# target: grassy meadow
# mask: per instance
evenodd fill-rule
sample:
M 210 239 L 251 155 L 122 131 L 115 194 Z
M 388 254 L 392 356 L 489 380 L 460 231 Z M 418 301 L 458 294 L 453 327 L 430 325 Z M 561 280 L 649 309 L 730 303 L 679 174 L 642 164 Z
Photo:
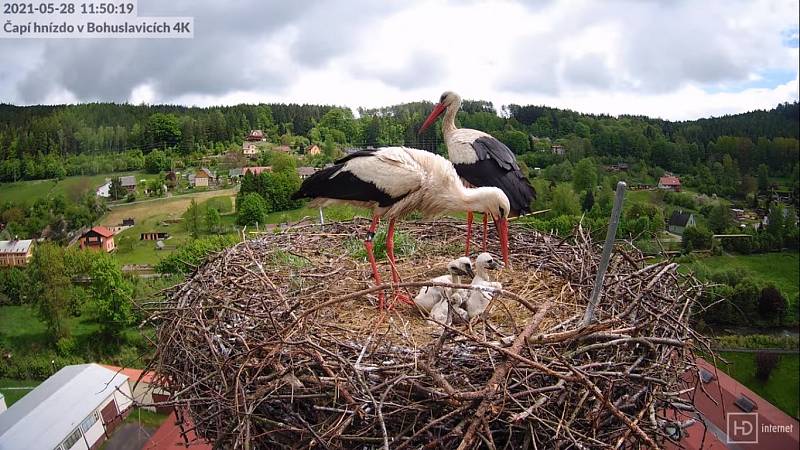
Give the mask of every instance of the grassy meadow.
M 755 377 L 755 353 L 731 352 L 722 352 L 720 356 L 729 361 L 730 365 L 720 362 L 718 366 L 727 373 L 768 401 L 791 416 L 796 418 L 800 417 L 800 354 L 782 354 L 778 365 L 774 370 L 767 382 L 762 382 Z

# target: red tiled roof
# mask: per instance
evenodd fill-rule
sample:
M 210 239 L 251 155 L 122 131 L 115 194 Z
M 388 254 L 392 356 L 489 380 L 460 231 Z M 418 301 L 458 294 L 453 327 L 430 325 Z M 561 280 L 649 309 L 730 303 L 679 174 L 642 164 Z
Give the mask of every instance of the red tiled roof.
M 729 438 L 727 427 L 728 413 L 745 413 L 735 403 L 743 394 L 755 404 L 753 412 L 757 414 L 759 431 L 757 444 L 748 444 L 745 448 L 760 449 L 795 448 L 800 447 L 800 427 L 797 419 L 791 417 L 704 359 L 698 357 L 697 366 L 714 375 L 709 382 L 704 383 L 692 372 L 684 375 L 684 381 L 688 387 L 698 387 L 694 391 L 685 394 L 688 401 L 692 401 L 708 427 L 703 448 L 741 448 L 739 444 L 726 445 Z M 690 449 L 699 449 L 703 438 L 704 424 L 699 422 L 689 427 L 689 436 L 680 443 Z M 764 431 L 773 426 L 784 427 L 790 431 L 782 432 Z
M 660 184 L 668 186 L 680 186 L 681 184 L 680 180 L 678 177 L 670 176 L 665 176 L 660 178 L 659 183 Z
M 141 450 L 180 450 L 188 448 L 184 445 L 184 439 L 181 435 L 181 428 L 176 424 L 177 419 L 174 411 L 167 418 L 161 426 L 145 444 Z M 201 450 L 211 450 L 212 446 L 201 439 L 192 431 L 188 431 L 187 437 L 190 442 L 188 449 Z M 192 424 L 188 414 L 183 414 L 185 430 L 193 430 L 194 426 Z
M 141 375 L 141 382 L 149 384 L 153 384 L 155 375 L 152 371 L 145 372 L 142 376 L 142 370 L 130 368 L 121 368 L 116 366 L 101 364 L 102 366 L 107 368 L 115 372 L 122 373 L 123 375 L 127 375 L 131 383 L 136 383 Z
M 265 171 L 268 172 L 272 172 L 272 167 L 270 166 L 260 166 L 256 167 L 246 167 L 242 169 L 242 175 L 244 175 L 249 172 L 253 174 L 254 175 L 258 175 Z
M 113 236 L 113 232 L 107 228 L 103 226 L 93 226 L 90 231 L 92 231 L 97 233 L 104 237 L 111 237 Z

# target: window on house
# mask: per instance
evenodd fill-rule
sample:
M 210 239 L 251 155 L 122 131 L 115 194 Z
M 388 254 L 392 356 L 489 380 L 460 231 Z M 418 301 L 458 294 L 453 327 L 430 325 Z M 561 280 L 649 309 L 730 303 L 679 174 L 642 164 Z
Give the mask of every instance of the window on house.
M 741 394 L 734 403 L 738 407 L 745 412 L 752 412 L 756 407 L 756 403 L 752 400 Z
M 64 449 L 67 450 L 71 448 L 82 436 L 80 428 L 76 428 L 62 443 Z
M 80 425 L 80 429 L 85 433 L 96 423 L 98 419 L 98 415 L 96 411 L 95 411 L 82 421 Z

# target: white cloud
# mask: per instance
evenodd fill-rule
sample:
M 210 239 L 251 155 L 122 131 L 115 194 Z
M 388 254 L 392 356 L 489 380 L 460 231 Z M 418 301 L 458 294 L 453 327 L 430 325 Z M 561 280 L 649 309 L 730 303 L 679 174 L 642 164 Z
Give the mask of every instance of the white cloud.
M 666 2 L 625 0 L 594 2 L 587 0 L 542 2 L 430 1 L 381 3 L 367 2 L 243 2 L 224 14 L 217 4 L 180 3 L 169 5 L 142 0 L 139 4 L 140 14 L 195 14 L 198 27 L 194 41 L 92 41 L 0 41 L 0 101 L 25 102 L 120 100 L 208 105 L 248 102 L 301 102 L 373 107 L 423 99 L 434 100 L 446 89 L 454 89 L 466 98 L 491 100 L 496 104 L 544 104 L 595 113 L 644 114 L 673 119 L 685 119 L 773 107 L 779 102 L 798 100 L 798 49 L 787 45 L 797 34 L 797 1 L 751 1 Z M 782 79 L 770 79 L 771 72 L 784 74 Z

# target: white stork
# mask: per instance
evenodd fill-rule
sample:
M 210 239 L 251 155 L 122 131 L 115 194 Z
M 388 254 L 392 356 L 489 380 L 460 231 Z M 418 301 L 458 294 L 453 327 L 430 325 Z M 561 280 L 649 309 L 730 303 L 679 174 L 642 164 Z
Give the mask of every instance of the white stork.
M 389 147 L 371 151 L 358 151 L 339 160 L 332 166 L 321 170 L 305 180 L 292 198 L 312 198 L 311 206 L 325 206 L 330 204 L 345 203 L 372 208 L 372 222 L 365 241 L 365 245 L 376 283 L 380 284 L 381 280 L 374 257 L 372 240 L 381 217 L 389 218 L 386 242 L 387 254 L 391 267 L 393 284 L 399 283 L 393 248 L 393 240 L 395 221 L 414 211 L 420 211 L 426 216 L 435 216 L 444 213 L 473 210 L 489 212 L 497 223 L 504 254 L 507 254 L 507 218 L 510 211 L 509 201 L 503 191 L 494 187 L 466 188 L 460 180 L 452 164 L 444 158 L 423 150 L 400 147 Z M 408 303 L 412 301 L 399 294 L 395 285 L 395 298 Z M 380 294 L 380 307 L 383 308 L 383 295 Z
M 530 213 L 530 202 L 535 198 L 535 191 L 519 168 L 514 154 L 506 145 L 487 133 L 475 129 L 456 128 L 455 117 L 461 105 L 461 97 L 452 91 L 445 91 L 421 127 L 419 133 L 423 133 L 444 112 L 442 129 L 450 160 L 454 165 L 459 176 L 472 186 L 481 187 L 493 186 L 501 189 L 509 199 L 511 207 L 510 217 Z M 466 254 L 469 256 L 473 217 L 472 211 L 468 211 Z M 483 222 L 483 230 L 484 234 L 483 251 L 486 251 L 487 229 L 487 217 L 484 213 Z M 504 263 L 508 264 L 507 254 L 503 254 Z

